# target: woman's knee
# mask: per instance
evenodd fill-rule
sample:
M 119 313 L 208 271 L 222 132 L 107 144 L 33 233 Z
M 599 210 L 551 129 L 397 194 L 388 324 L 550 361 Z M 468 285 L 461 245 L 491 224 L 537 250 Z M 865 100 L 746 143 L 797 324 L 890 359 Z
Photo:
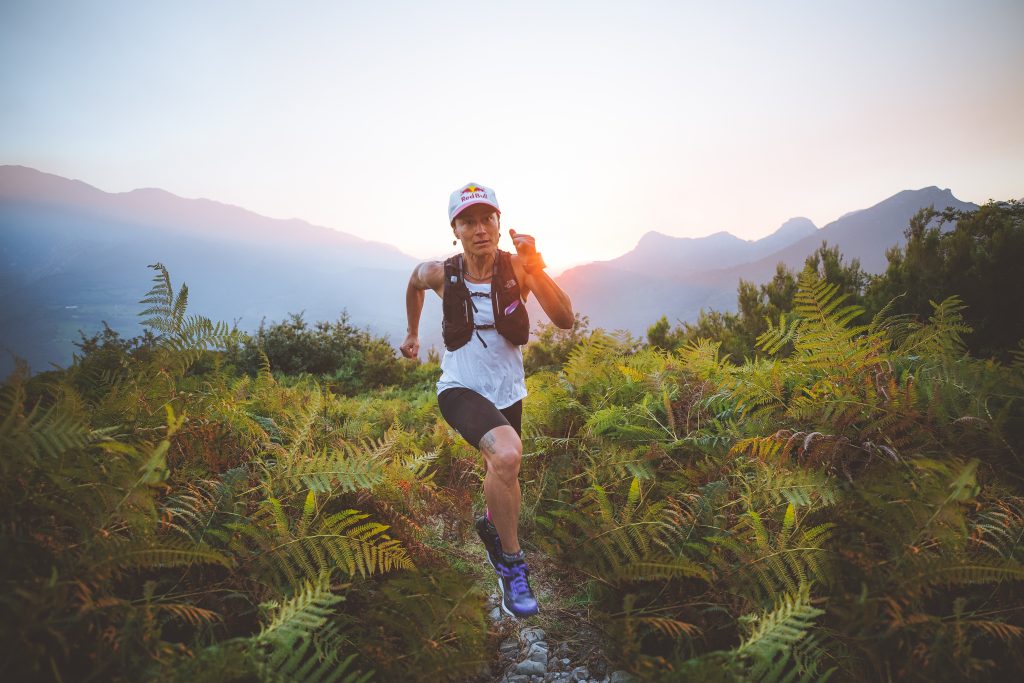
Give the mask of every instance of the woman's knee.
M 518 476 L 522 455 L 522 443 L 511 427 L 504 427 L 493 430 L 485 435 L 481 441 L 480 448 L 485 457 L 489 469 L 494 471 L 500 478 L 513 478 Z M 507 430 L 508 434 L 503 432 Z

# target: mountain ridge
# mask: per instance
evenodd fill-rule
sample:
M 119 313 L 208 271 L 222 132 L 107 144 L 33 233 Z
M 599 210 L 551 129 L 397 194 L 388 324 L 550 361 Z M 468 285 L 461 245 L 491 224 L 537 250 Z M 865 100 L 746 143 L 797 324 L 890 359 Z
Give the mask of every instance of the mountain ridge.
M 405 287 L 416 259 L 385 243 L 371 241 L 303 220 L 270 218 L 219 200 L 184 198 L 156 187 L 109 194 L 87 183 L 24 167 L 0 165 L 0 298 L 0 346 L 30 361 L 37 370 L 50 362 L 68 363 L 78 329 L 96 333 L 104 319 L 124 335 L 138 334 L 138 303 L 152 274 L 144 267 L 159 260 L 169 269 L 175 284 L 189 283 L 191 311 L 219 320 L 235 321 L 251 332 L 261 319 L 284 320 L 288 313 L 305 311 L 307 320 L 333 320 L 346 309 L 352 322 L 398 342 L 405 336 Z M 571 267 L 555 278 L 572 297 L 576 310 L 590 318 L 591 325 L 640 333 L 664 314 L 671 320 L 694 320 L 701 309 L 733 310 L 738 279 L 765 281 L 773 275 L 778 261 L 795 268 L 825 240 L 840 247 L 847 259 L 857 257 L 871 273 L 884 268 L 886 248 L 900 242 L 910 216 L 923 205 L 976 207 L 957 199 L 950 190 L 932 186 L 918 190 L 903 190 L 865 209 L 848 212 L 820 229 L 805 217 L 792 217 L 762 238 L 747 241 L 721 230 L 702 237 L 674 237 L 652 230 L 641 236 L 635 248 L 613 259 Z M 428 297 L 421 324 L 421 348 L 440 347 L 440 306 L 435 297 Z M 546 320 L 532 296 L 528 304 L 535 323 Z M 0 373 L 12 367 L 9 354 L 0 354 Z
M 641 236 L 634 248 L 621 256 L 605 261 L 597 262 L 614 269 L 656 274 L 666 277 L 676 277 L 680 271 L 699 271 L 706 268 L 708 262 L 741 263 L 774 250 L 817 230 L 813 223 L 807 219 L 791 218 L 770 234 L 757 240 L 744 240 L 726 231 L 718 231 L 702 237 L 676 237 L 655 231 L 650 231 Z M 583 264 L 567 271 L 586 267 L 592 264 Z
M 80 180 L 67 178 L 23 166 L 3 165 L 0 169 L 0 200 L 23 202 L 39 201 L 46 204 L 69 205 L 81 210 L 88 209 L 107 216 L 150 226 L 229 240 L 240 239 L 270 243 L 292 243 L 296 240 L 309 245 L 361 245 L 380 251 L 381 256 L 391 254 L 401 261 L 416 260 L 391 244 L 365 239 L 343 231 L 315 224 L 300 218 L 272 218 L 236 205 L 212 199 L 183 197 L 159 188 L 144 187 L 122 192 L 107 192 Z M 244 225 L 250 231 L 242 235 L 237 229 Z M 300 231 L 288 233 L 286 238 L 285 228 Z
M 215 200 L 182 198 L 157 188 L 142 188 L 122 193 L 107 193 L 84 182 L 21 167 L 3 166 L 0 172 L 0 351 L 0 372 L 7 373 L 13 366 L 11 354 L 27 359 L 34 370 L 69 362 L 81 328 L 87 335 L 101 330 L 102 320 L 127 337 L 139 334 L 139 303 L 153 274 L 145 266 L 159 261 L 167 267 L 176 287 L 188 282 L 190 312 L 237 324 L 245 331 L 255 331 L 262 319 L 285 320 L 289 313 L 305 311 L 307 321 L 335 320 L 345 309 L 352 322 L 379 335 L 405 336 L 404 292 L 409 272 L 417 260 L 384 243 L 370 241 L 298 219 L 273 219 Z
M 887 264 L 886 249 L 905 242 L 904 232 L 913 214 L 928 206 L 974 210 L 977 205 L 957 199 L 950 189 L 929 186 L 918 190 L 903 190 L 866 208 L 848 212 L 824 226 L 769 253 L 745 260 L 743 251 L 715 254 L 715 248 L 724 243 L 721 239 L 703 242 L 706 238 L 666 238 L 658 244 L 658 253 L 652 254 L 637 248 L 615 259 L 574 267 L 555 279 L 570 296 L 578 309 L 587 313 L 592 325 L 643 334 L 648 326 L 663 314 L 673 321 L 694 321 L 701 311 L 711 308 L 724 311 L 734 310 L 737 284 L 741 278 L 759 284 L 771 279 L 779 262 L 798 271 L 806 258 L 824 242 L 839 247 L 846 261 L 857 258 L 866 272 L 881 273 Z M 666 256 L 683 245 L 703 244 L 703 250 L 691 251 L 689 262 Z M 753 244 L 763 243 L 780 231 L 781 227 Z M 743 241 L 733 236 L 733 245 Z M 532 313 L 543 315 L 537 306 Z

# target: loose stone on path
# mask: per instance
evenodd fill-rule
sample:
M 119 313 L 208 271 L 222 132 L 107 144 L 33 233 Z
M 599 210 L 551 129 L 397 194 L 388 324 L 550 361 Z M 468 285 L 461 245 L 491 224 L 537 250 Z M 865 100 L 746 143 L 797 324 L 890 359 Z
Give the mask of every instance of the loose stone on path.
M 578 666 L 570 669 L 572 662 L 568 655 L 569 649 L 566 643 L 561 643 L 557 649 L 558 657 L 549 657 L 549 646 L 545 639 L 545 631 L 538 627 L 527 627 L 520 630 L 517 637 L 509 637 L 502 641 L 499 650 L 502 662 L 509 662 L 505 666 L 505 673 L 497 679 L 495 683 L 631 683 L 635 680 L 626 671 L 617 671 L 602 677 L 594 677 L 586 666 Z

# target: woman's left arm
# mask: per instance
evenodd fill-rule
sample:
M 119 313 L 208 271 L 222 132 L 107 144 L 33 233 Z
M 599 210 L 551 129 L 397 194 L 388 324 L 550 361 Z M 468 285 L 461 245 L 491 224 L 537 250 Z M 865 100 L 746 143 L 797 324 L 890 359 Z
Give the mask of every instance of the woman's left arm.
M 572 329 L 575 319 L 571 301 L 569 297 L 543 269 L 544 264 L 540 254 L 536 250 L 534 237 L 509 230 L 519 258 L 514 260 L 518 277 L 525 286 L 524 299 L 527 293 L 532 291 L 536 296 L 539 304 L 554 324 L 561 329 Z

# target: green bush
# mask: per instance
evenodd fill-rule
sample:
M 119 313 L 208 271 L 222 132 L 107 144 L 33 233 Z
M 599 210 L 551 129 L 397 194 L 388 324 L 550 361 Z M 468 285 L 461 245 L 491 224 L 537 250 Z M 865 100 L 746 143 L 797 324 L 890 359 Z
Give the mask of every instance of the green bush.
M 299 312 L 290 314 L 289 320 L 268 324 L 263 320 L 255 335 L 246 338 L 238 345 L 228 349 L 227 360 L 253 377 L 268 363 L 272 372 L 290 376 L 308 374 L 316 377 L 336 392 L 352 395 L 383 386 L 404 384 L 414 369 L 416 362 L 398 358 L 388 339 L 374 336 L 367 330 L 350 325 L 348 314 L 344 311 L 335 322 L 319 321 L 310 326 Z

